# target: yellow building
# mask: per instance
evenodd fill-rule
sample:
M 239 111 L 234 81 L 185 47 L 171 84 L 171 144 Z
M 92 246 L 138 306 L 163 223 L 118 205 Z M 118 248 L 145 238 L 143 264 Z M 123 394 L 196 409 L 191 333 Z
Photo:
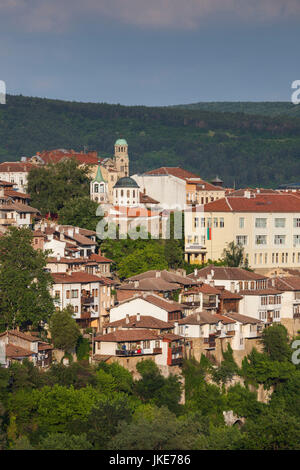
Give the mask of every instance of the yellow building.
M 273 193 L 253 193 L 245 190 L 244 196 L 229 196 L 204 205 L 197 206 L 187 209 L 185 213 L 185 258 L 190 263 L 201 264 L 209 259 L 216 260 L 221 259 L 223 251 L 227 244 L 233 241 L 243 246 L 245 255 L 248 259 L 250 267 L 257 270 L 266 270 L 277 267 L 300 267 L 300 199 L 298 195 Z

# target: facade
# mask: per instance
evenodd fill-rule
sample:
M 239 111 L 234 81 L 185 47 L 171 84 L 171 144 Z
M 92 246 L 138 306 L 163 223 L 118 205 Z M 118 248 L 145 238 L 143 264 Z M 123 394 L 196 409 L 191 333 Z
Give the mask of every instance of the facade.
M 6 181 L 11 183 L 14 185 L 14 189 L 21 192 L 25 193 L 27 189 L 28 178 L 28 174 L 30 170 L 35 165 L 31 164 L 33 163 L 20 161 L 21 162 L 6 162 L 0 163 L 0 180 Z
M 211 260 L 221 259 L 223 251 L 227 244 L 233 241 L 243 246 L 250 266 L 256 270 L 264 270 L 276 267 L 295 267 L 300 266 L 300 197 L 290 194 L 256 194 L 248 192 L 242 197 L 227 197 L 204 205 L 191 208 L 185 212 L 185 252 L 186 260 L 196 264 Z
M 111 292 L 112 281 L 106 278 L 101 278 L 98 276 L 92 275 L 85 272 L 74 272 L 70 273 L 61 273 L 51 274 L 54 282 L 51 291 L 54 302 L 57 309 L 61 310 L 70 305 L 73 307 L 74 317 L 82 328 L 89 327 L 93 327 L 98 330 L 101 329 L 104 322 L 107 317 L 108 313 L 114 302 Z
M 150 196 L 158 199 L 163 206 L 171 210 L 178 209 L 184 209 L 185 205 L 196 204 L 204 204 L 215 200 L 225 196 L 225 190 L 220 186 L 216 186 L 203 180 L 198 176 L 191 172 L 178 167 L 162 167 L 157 169 L 151 170 L 143 174 L 137 174 L 133 176 L 142 189 L 146 191 Z
M 52 354 L 53 346 L 40 340 L 38 337 L 33 336 L 29 333 L 24 333 L 17 330 L 9 330 L 0 334 L 0 353 L 3 349 L 4 355 L 0 354 L 0 364 L 4 367 L 8 367 L 15 362 L 22 362 L 26 359 L 34 363 L 33 364 L 43 368 L 51 365 L 52 361 Z

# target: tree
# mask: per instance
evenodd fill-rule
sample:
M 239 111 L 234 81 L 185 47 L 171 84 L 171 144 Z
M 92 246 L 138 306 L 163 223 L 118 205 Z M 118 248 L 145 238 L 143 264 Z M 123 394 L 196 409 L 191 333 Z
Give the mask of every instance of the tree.
M 51 336 L 53 343 L 56 348 L 64 350 L 66 352 L 68 352 L 75 348 L 77 342 L 80 335 L 80 330 L 78 325 L 73 317 L 73 310 L 72 306 L 68 306 L 61 311 L 56 311 L 52 316 L 50 322 L 50 330 Z
M 118 264 L 118 273 L 121 278 L 127 278 L 141 273 L 150 270 L 163 270 L 168 268 L 168 264 L 164 257 L 164 246 L 156 242 L 148 245 L 143 248 L 137 250 L 133 253 L 129 255 L 124 257 Z
M 30 229 L 12 227 L 0 238 L 0 327 L 2 330 L 6 328 L 14 328 L 18 326 L 22 328 L 31 325 L 36 328 L 40 326 L 41 322 L 47 322 L 54 309 L 53 301 L 50 294 L 50 287 L 52 282 L 51 275 L 45 271 L 47 254 L 39 250 L 35 250 L 32 245 L 32 233 Z
M 109 448 L 109 445 L 112 438 L 117 432 L 118 425 L 121 424 L 123 426 L 131 421 L 133 410 L 129 398 L 124 394 L 113 392 L 108 396 L 104 396 L 95 407 L 93 407 L 88 417 L 86 422 L 83 426 L 87 433 L 88 439 L 97 450 Z M 82 424 L 79 423 L 82 430 Z
M 253 420 L 247 420 L 244 429 L 246 433 L 245 448 L 251 450 L 300 450 L 300 421 L 295 417 L 290 415 L 284 411 L 278 410 L 267 409 Z
M 92 450 L 93 448 L 91 444 L 87 439 L 86 434 L 72 435 L 65 433 L 51 433 L 44 437 L 41 441 L 38 447 L 40 451 L 41 450 Z
M 81 166 L 74 158 L 69 158 L 54 164 L 36 166 L 29 171 L 28 180 L 28 187 L 27 189 L 31 196 L 33 206 L 39 209 L 43 215 L 50 213 L 57 214 L 68 202 L 80 197 L 89 196 L 89 174 L 90 170 L 88 166 Z
M 189 415 L 178 418 L 165 407 L 159 408 L 153 405 L 151 410 L 147 409 L 145 413 L 138 412 L 138 415 L 133 417 L 133 421 L 129 424 L 123 423 L 118 428 L 118 432 L 111 442 L 110 449 L 126 450 L 192 450 L 198 449 L 199 438 L 203 437 L 203 433 L 207 430 L 207 421 L 198 415 Z
M 241 267 L 248 268 L 248 261 L 246 257 L 245 259 L 244 253 L 244 249 L 242 245 L 236 244 L 233 241 L 229 243 L 227 248 L 224 248 L 222 256 L 223 256 L 223 260 L 227 266 L 232 267 Z
M 100 219 L 99 216 L 96 216 L 98 205 L 95 201 L 91 200 L 89 196 L 82 197 L 78 197 L 73 199 L 69 199 L 65 204 L 63 208 L 59 210 L 58 215 L 60 224 L 67 225 L 77 226 L 86 229 L 95 231 L 98 223 Z
M 147 403 L 148 402 L 155 404 L 158 406 L 167 406 L 172 412 L 177 413 L 180 408 L 179 403 L 181 396 L 181 386 L 179 379 L 176 375 L 171 375 L 166 378 L 161 374 L 156 364 L 151 360 L 144 360 L 146 361 L 139 362 L 136 367 L 142 378 L 134 384 L 135 391 L 142 401 Z
M 261 339 L 264 347 L 264 351 L 269 355 L 271 360 L 282 362 L 291 360 L 292 352 L 289 343 L 289 339 L 287 329 L 283 325 L 279 324 L 275 324 L 263 330 Z

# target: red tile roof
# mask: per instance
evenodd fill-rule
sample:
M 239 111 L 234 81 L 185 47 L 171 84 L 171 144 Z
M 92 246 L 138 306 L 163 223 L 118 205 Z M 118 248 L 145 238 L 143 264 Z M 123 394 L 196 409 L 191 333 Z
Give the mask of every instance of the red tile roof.
M 37 354 L 33 351 L 32 351 L 22 348 L 22 347 L 11 344 L 7 344 L 6 347 L 6 355 L 8 358 L 12 358 L 29 357 Z
M 187 170 L 183 169 L 179 167 L 160 167 L 160 168 L 148 171 L 143 174 L 148 175 L 171 175 L 181 179 L 185 180 L 188 178 L 199 178 L 199 176 Z
M 286 277 L 279 277 L 270 279 L 268 283 L 271 288 L 273 281 L 274 283 L 274 287 L 280 290 L 281 291 L 300 291 L 300 277 L 296 276 L 290 276 Z
M 105 328 L 112 327 L 112 328 L 120 326 L 127 328 L 161 329 L 173 329 L 175 324 L 163 321 L 152 316 L 144 315 L 140 315 L 140 319 L 138 322 L 136 314 L 132 316 L 129 316 L 129 323 L 127 323 L 127 319 L 125 318 L 115 321 L 105 325 Z
M 226 313 L 226 317 L 227 316 L 233 320 L 234 320 L 243 324 L 259 324 L 264 323 L 260 320 L 244 315 L 239 314 L 234 312 L 235 313 Z
M 4 163 L 0 163 L 0 173 L 5 172 L 29 172 L 34 166 L 36 166 L 31 163 L 25 162 L 2 162 Z
M 187 324 L 188 325 L 197 325 L 212 324 L 216 324 L 220 321 L 215 314 L 212 314 L 206 311 L 204 311 L 200 312 L 194 313 L 183 318 L 179 320 L 178 319 L 178 324 L 183 325 Z
M 290 212 L 300 212 L 300 199 L 296 196 L 292 194 L 280 194 L 256 194 L 255 197 L 226 197 L 209 203 L 204 205 L 204 212 L 252 212 L 264 213 L 283 212 L 281 213 Z
M 123 342 L 130 341 L 153 340 L 157 340 L 158 336 L 154 333 L 149 330 L 144 330 L 134 329 L 132 330 L 118 330 L 114 332 L 108 334 L 95 337 L 94 341 L 99 342 Z
M 20 338 L 30 342 L 38 342 L 39 340 L 38 338 L 31 335 L 29 334 L 31 333 L 26 333 L 16 330 L 10 330 L 0 333 L 0 337 L 8 334 L 9 336 L 12 335 Z
M 267 277 L 257 273 L 240 268 L 232 267 L 218 266 L 210 265 L 201 269 L 197 269 L 197 274 L 193 273 L 188 275 L 189 278 L 194 279 L 206 279 L 208 275 L 212 275 L 212 279 L 219 280 L 240 280 L 244 281 L 259 280 L 263 280 L 267 279 Z
M 104 278 L 94 275 L 82 271 L 80 272 L 73 272 L 69 274 L 65 273 L 52 273 L 51 275 L 53 279 L 55 284 L 62 284 L 79 283 L 83 283 L 98 282 L 103 283 Z
M 90 257 L 91 260 L 101 263 L 113 263 L 114 261 L 103 256 L 98 254 L 91 254 Z

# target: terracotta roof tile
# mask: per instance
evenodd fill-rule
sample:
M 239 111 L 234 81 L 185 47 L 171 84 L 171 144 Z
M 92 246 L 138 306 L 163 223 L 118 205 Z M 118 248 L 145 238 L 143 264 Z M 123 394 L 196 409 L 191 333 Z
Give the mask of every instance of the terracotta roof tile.
M 118 330 L 114 332 L 99 336 L 95 337 L 96 342 L 121 342 L 130 341 L 153 340 L 157 340 L 158 336 L 154 333 L 148 330 L 132 329 L 134 330 Z

